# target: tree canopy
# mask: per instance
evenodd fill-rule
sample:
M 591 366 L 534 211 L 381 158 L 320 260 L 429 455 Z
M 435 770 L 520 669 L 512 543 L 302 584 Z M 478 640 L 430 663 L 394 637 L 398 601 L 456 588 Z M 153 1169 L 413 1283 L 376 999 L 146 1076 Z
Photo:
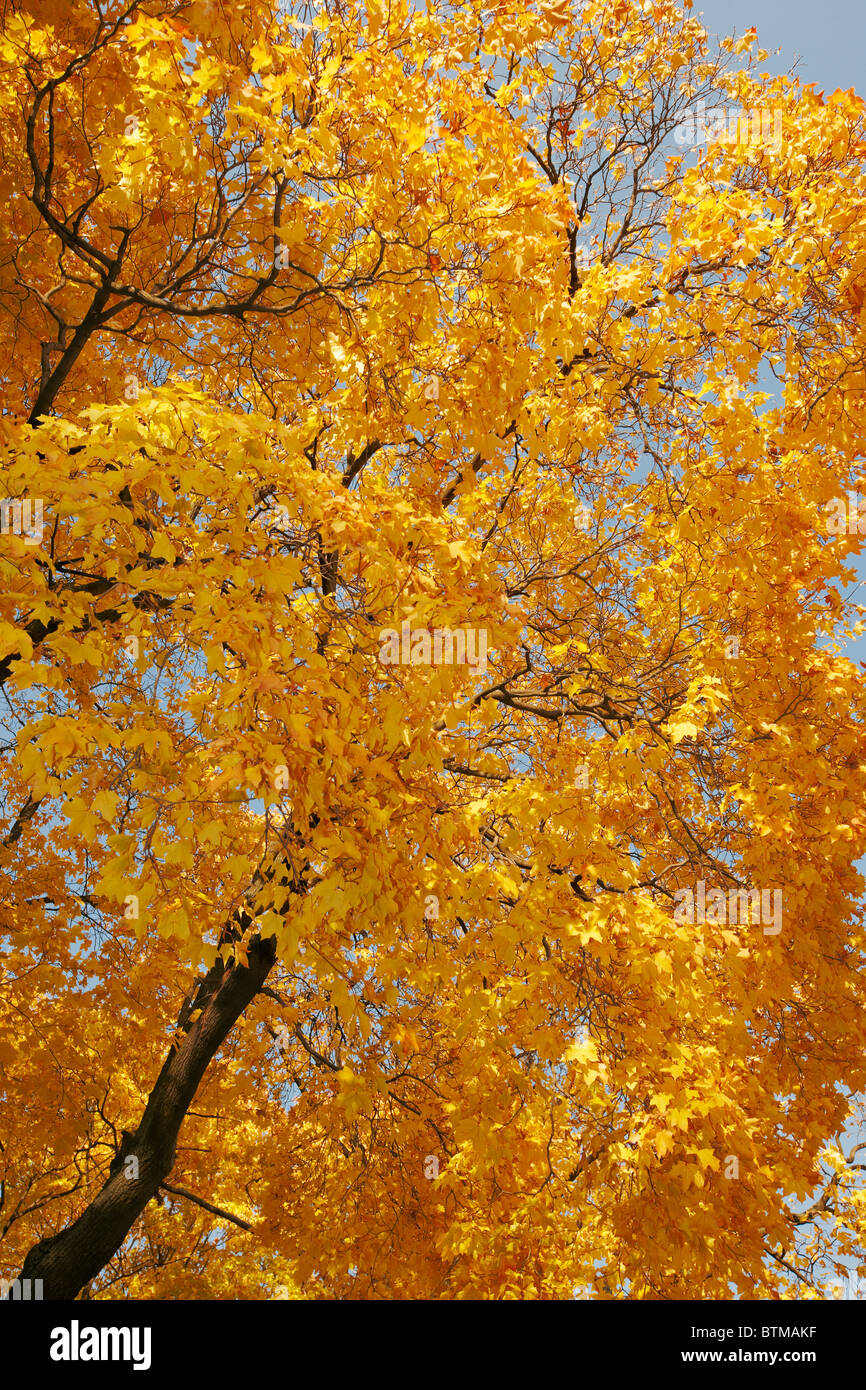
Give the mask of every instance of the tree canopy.
M 822 1298 L 847 1270 L 866 1272 L 861 1098 L 866 1086 L 861 856 L 866 852 L 864 686 L 845 644 L 861 630 L 853 559 L 860 553 L 866 263 L 865 104 L 769 74 L 755 32 L 714 44 L 685 0 L 299 2 L 265 0 L 13 0 L 2 15 L 0 103 L 2 418 L 0 877 L 0 1273 L 43 1279 L 46 1298 Z

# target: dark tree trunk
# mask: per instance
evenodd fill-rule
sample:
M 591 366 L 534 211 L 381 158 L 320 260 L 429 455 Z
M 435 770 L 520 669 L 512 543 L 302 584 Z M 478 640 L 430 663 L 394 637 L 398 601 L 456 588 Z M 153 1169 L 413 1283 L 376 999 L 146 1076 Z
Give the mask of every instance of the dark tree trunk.
M 216 962 L 202 982 L 192 1006 L 183 1012 L 188 1016 L 201 1008 L 193 1023 L 186 1022 L 183 1042 L 171 1049 L 154 1086 L 137 1130 L 125 1136 L 104 1186 L 77 1219 L 59 1234 L 38 1242 L 27 1255 L 19 1279 L 42 1279 L 44 1299 L 71 1300 L 99 1273 L 120 1248 L 132 1226 L 172 1170 L 180 1127 L 206 1070 L 239 1017 L 260 990 L 276 959 L 276 943 L 273 937 L 253 940 L 248 949 L 248 964 Z M 126 1160 L 137 1159 L 137 1176 L 130 1176 L 136 1169 Z

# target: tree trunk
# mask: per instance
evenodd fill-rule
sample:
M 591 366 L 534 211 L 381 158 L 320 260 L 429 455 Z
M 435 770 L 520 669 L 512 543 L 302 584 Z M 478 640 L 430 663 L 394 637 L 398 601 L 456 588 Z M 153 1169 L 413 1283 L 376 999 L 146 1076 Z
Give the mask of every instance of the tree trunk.
M 193 1023 L 186 1023 L 184 1040 L 170 1051 L 153 1088 L 137 1131 L 125 1136 L 104 1186 L 73 1224 L 54 1236 L 40 1241 L 28 1252 L 19 1279 L 42 1279 L 44 1299 L 71 1300 L 88 1284 L 117 1252 L 132 1227 L 173 1167 L 179 1130 L 204 1073 L 234 1025 L 261 988 L 277 957 L 274 937 L 250 942 L 247 965 L 225 964 L 219 957 L 201 984 L 192 1007 L 184 1011 L 188 1015 L 202 1009 Z

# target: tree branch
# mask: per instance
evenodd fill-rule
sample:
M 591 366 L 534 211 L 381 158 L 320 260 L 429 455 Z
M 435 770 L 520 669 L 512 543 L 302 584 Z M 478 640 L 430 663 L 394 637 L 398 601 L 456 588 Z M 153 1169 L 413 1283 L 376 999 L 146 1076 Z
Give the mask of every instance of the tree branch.
M 221 1219 L 226 1220 L 247 1231 L 254 1229 L 250 1224 L 215 1205 L 183 1188 L 177 1187 L 163 1181 L 160 1185 L 160 1189 L 188 1200 Z

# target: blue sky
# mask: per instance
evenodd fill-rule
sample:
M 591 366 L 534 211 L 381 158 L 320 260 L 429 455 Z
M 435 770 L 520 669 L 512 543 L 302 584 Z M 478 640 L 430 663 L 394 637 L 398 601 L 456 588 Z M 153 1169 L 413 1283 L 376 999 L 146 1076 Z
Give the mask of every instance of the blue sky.
M 764 0 L 696 0 L 694 13 L 702 16 L 704 25 L 712 33 L 723 35 L 736 30 L 739 35 L 753 25 L 757 28 L 762 46 L 770 51 L 766 66 L 769 71 L 786 71 L 799 59 L 798 74 L 804 82 L 814 82 L 828 94 L 837 88 L 853 88 L 866 97 L 866 0 Z M 778 56 L 772 51 L 782 49 Z

